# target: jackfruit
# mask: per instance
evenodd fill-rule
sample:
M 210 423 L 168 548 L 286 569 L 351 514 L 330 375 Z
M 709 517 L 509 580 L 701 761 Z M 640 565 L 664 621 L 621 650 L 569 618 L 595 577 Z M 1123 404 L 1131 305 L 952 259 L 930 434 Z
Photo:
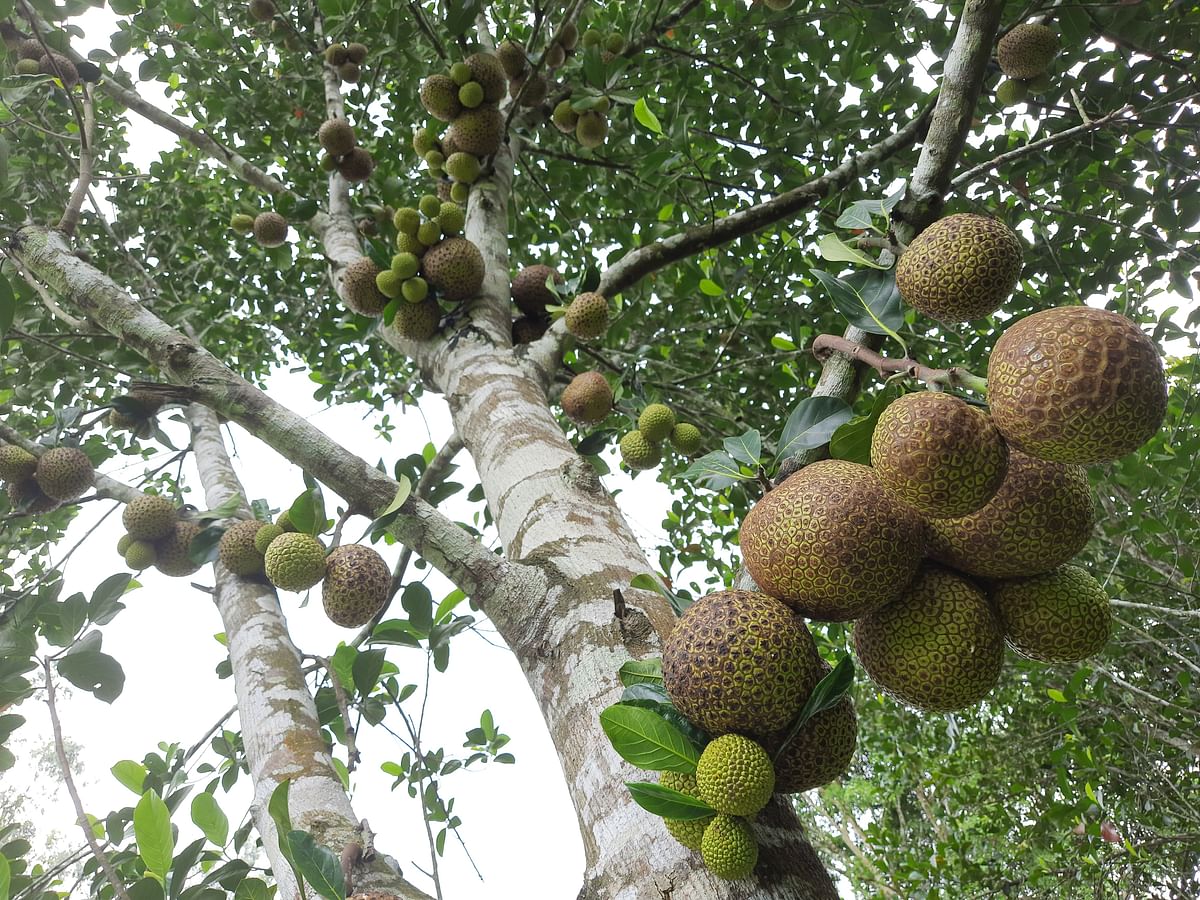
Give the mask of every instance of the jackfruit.
M 603 295 L 595 292 L 585 292 L 576 296 L 567 309 L 564 317 L 567 331 L 577 338 L 587 340 L 598 338 L 607 330 L 609 318 L 608 302 Z
M 241 577 L 255 576 L 263 573 L 263 555 L 255 546 L 256 537 L 263 524 L 254 519 L 236 523 L 226 530 L 219 540 L 218 547 L 221 562 L 234 574 Z
M 315 585 L 324 577 L 326 569 L 325 549 L 314 536 L 298 532 L 290 532 L 279 536 L 273 540 L 264 555 L 264 566 L 267 577 L 277 588 L 290 591 L 304 591 Z
M 758 859 L 758 847 L 749 825 L 742 819 L 726 815 L 716 815 L 708 825 L 702 838 L 701 855 L 706 867 L 720 878 L 731 880 L 746 878 L 752 873 Z
M 577 374 L 564 389 L 560 400 L 565 416 L 579 424 L 594 424 L 603 420 L 612 410 L 614 397 L 612 389 L 603 375 L 595 371 Z
M 649 441 L 657 443 L 667 439 L 673 431 L 675 424 L 675 414 L 667 405 L 660 403 L 653 403 L 644 408 L 638 419 L 638 429 Z
M 774 790 L 775 774 L 770 757 L 762 746 L 749 738 L 738 734 L 725 734 L 714 739 L 705 747 L 697 764 L 696 775 L 700 799 L 720 813 L 742 816 L 753 816 L 767 804 Z
M 482 286 L 484 275 L 484 262 L 482 254 L 475 244 L 463 237 L 453 237 L 442 241 L 429 249 L 423 259 L 422 271 L 424 276 L 443 300 L 460 301 L 476 295 Z
M 366 625 L 382 608 L 388 597 L 391 580 L 391 574 L 386 563 L 376 551 L 363 545 L 352 544 L 340 546 L 331 551 L 327 559 L 322 591 L 323 606 L 328 619 L 343 627 L 360 627 Z
M 175 506 L 169 499 L 158 495 L 143 494 L 126 504 L 122 514 L 122 521 L 127 533 L 138 540 L 156 541 L 168 536 L 174 528 L 177 517 Z
M 268 211 L 258 214 L 254 221 L 253 232 L 257 241 L 261 246 L 270 248 L 282 245 L 286 240 L 288 232 L 288 222 L 280 215 L 272 211 Z
M 1065 565 L 1048 573 L 1030 578 L 1001 581 L 991 585 L 991 599 L 1002 624 L 1007 642 L 1019 655 L 1049 663 L 1073 663 L 1082 661 L 1102 650 L 1109 638 L 1112 626 L 1110 600 L 1103 587 L 1086 571 L 1076 566 Z
M 636 471 L 653 469 L 661 462 L 661 446 L 651 441 L 639 430 L 633 430 L 624 435 L 619 442 L 619 450 L 623 461 L 629 469 Z
M 382 270 L 371 258 L 363 256 L 346 266 L 341 276 L 342 288 L 341 292 L 343 300 L 355 312 L 365 316 L 380 316 L 389 299 L 380 291 L 376 279 Z

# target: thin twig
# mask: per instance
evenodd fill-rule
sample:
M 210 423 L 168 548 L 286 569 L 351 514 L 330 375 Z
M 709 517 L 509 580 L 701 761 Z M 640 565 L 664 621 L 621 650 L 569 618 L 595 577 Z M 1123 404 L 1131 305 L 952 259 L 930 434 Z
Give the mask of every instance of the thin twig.
M 91 187 L 95 153 L 93 143 L 95 127 L 95 113 L 91 85 L 87 82 L 83 82 L 83 130 L 79 136 L 79 177 L 66 208 L 57 226 L 59 230 L 72 237 L 78 225 L 83 202 Z
M 811 346 L 812 353 L 818 360 L 823 361 L 835 352 L 840 352 L 874 369 L 881 375 L 902 374 L 928 384 L 938 386 L 956 386 L 978 391 L 986 391 L 986 380 L 961 367 L 952 367 L 944 369 L 935 369 L 907 358 L 898 360 L 885 357 L 870 348 L 836 335 L 822 334 L 815 338 Z

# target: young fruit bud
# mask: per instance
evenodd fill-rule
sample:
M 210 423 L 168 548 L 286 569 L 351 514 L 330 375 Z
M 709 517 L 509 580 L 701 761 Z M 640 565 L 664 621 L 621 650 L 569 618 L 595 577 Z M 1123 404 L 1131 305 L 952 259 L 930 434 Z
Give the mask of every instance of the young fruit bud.
M 410 303 L 420 303 L 428 296 L 428 284 L 422 277 L 412 277 L 403 282 L 402 289 L 402 295 L 405 300 Z
M 470 68 L 466 63 L 458 62 L 452 65 L 449 70 L 449 76 L 456 84 L 460 86 L 464 85 L 472 79 L 472 73 Z
M 463 107 L 470 109 L 476 108 L 483 102 L 484 96 L 483 87 L 478 82 L 472 81 L 468 81 L 459 88 L 458 95 L 459 101 Z
M 253 230 L 254 222 L 254 217 L 247 214 L 235 214 L 231 217 L 230 224 L 231 229 L 241 234 L 247 234 Z

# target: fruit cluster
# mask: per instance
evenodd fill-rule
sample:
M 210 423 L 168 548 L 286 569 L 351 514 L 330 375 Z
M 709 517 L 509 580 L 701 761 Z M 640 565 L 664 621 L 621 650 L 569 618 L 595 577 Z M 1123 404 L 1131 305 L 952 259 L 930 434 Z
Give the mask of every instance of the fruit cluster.
M 201 564 L 193 559 L 190 551 L 193 540 L 200 534 L 201 528 L 197 523 L 180 517 L 179 512 L 172 501 L 160 495 L 144 494 L 126 504 L 121 518 L 127 533 L 117 543 L 117 549 L 127 565 L 136 572 L 153 566 L 166 575 L 174 577 L 186 577 L 199 570 Z
M 637 428 L 625 434 L 620 440 L 619 447 L 622 460 L 631 470 L 639 471 L 654 468 L 661 462 L 663 443 L 669 440 L 672 446 L 681 454 L 688 457 L 696 455 L 700 450 L 702 438 L 699 428 L 689 423 L 677 423 L 674 411 L 667 404 L 653 403 L 645 406 L 638 419 Z
M 39 457 L 16 444 L 0 444 L 0 478 L 6 483 L 10 504 L 14 511 L 34 514 L 52 511 L 62 503 L 78 499 L 93 487 L 95 478 L 94 468 L 89 458 L 80 449 L 73 447 L 58 447 L 45 450 Z
M 18 75 L 49 75 L 59 79 L 66 89 L 73 88 L 80 80 L 80 75 L 75 65 L 68 57 L 52 51 L 48 52 L 37 38 L 29 38 L 21 41 L 16 49 L 17 59 L 13 72 Z

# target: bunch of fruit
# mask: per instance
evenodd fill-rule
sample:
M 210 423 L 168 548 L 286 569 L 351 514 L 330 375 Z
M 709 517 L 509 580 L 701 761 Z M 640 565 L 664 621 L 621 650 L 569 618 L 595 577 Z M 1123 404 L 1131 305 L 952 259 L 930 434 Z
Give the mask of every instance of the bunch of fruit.
M 374 171 L 375 163 L 369 151 L 358 145 L 353 127 L 345 119 L 333 118 L 323 123 L 318 131 L 318 141 L 324 152 L 320 161 L 321 167 L 326 171 L 337 171 L 348 181 L 353 183 L 366 181 Z
M 1048 74 L 1050 67 L 1060 48 L 1059 37 L 1053 29 L 1043 24 L 1026 23 L 1016 25 L 999 40 L 997 47 L 997 60 L 1006 80 L 999 85 L 996 92 L 997 101 L 1004 106 L 1010 106 L 1025 100 L 1029 95 L 1043 93 L 1053 84 Z
M 196 522 L 181 518 L 175 504 L 164 496 L 144 494 L 126 504 L 121 518 L 127 533 L 118 542 L 117 549 L 127 565 L 136 572 L 153 566 L 166 575 L 174 577 L 185 577 L 197 571 L 202 565 L 191 556 L 191 543 L 200 534 L 201 528 Z
M 336 69 L 341 80 L 348 83 L 357 83 L 361 78 L 361 67 L 369 53 L 368 47 L 361 43 L 353 42 L 351 43 L 337 43 L 329 45 L 325 52 L 325 59 L 327 64 Z
M 36 455 L 17 445 L 4 443 L 0 447 L 0 478 L 5 481 L 11 507 L 16 512 L 35 514 L 54 510 L 62 503 L 78 499 L 93 487 L 95 478 L 94 467 L 85 453 L 76 447 L 55 447 Z
M 672 446 L 682 455 L 692 457 L 700 451 L 702 437 L 698 428 L 690 423 L 677 423 L 674 411 L 663 403 L 652 403 L 645 407 L 638 418 L 637 428 L 625 434 L 620 440 L 619 447 L 622 460 L 631 470 L 639 471 L 654 468 L 661 462 L 663 443 L 669 440 Z

